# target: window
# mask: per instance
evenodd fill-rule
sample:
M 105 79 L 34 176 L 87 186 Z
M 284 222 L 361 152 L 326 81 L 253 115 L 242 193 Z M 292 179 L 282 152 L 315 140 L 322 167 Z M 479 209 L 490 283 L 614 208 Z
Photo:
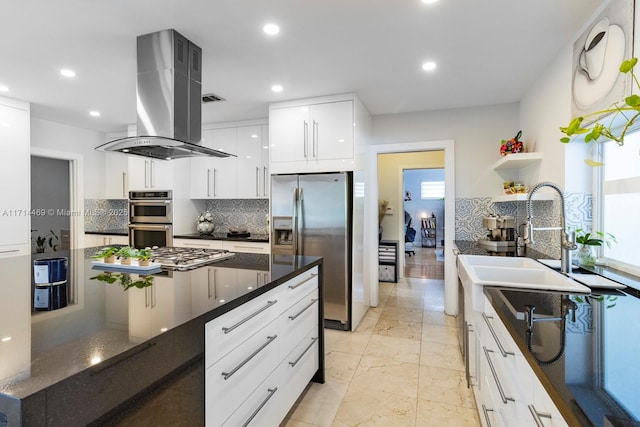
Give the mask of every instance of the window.
M 421 181 L 421 199 L 443 199 L 445 195 L 445 181 Z
M 601 194 L 597 195 L 593 211 L 601 214 L 599 229 L 615 236 L 617 241 L 609 249 L 606 245 L 602 247 L 604 257 L 611 261 L 610 265 L 635 273 L 640 273 L 640 253 L 637 242 L 640 231 L 639 215 L 640 211 L 640 132 L 626 135 L 624 146 L 619 146 L 614 142 L 602 143 L 602 158 L 604 165 L 596 173 Z

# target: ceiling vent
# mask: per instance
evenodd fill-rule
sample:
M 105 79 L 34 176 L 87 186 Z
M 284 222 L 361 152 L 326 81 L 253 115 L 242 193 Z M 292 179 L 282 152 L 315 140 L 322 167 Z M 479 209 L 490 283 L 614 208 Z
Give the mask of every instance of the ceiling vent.
M 216 102 L 225 101 L 225 99 L 215 94 L 211 93 L 207 94 L 204 94 L 202 97 L 202 102 L 205 103 Z

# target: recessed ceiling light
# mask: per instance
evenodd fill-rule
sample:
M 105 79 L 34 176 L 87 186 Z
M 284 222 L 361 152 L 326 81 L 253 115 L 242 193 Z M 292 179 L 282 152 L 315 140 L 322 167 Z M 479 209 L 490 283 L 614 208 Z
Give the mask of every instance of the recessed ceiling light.
M 96 111 L 90 111 L 89 114 L 94 117 L 99 117 L 101 115 L 100 112 Z
M 259 136 L 257 134 L 253 134 L 252 133 L 251 138 L 256 138 Z
M 8 87 L 4 85 L 0 85 L 0 92 L 7 92 L 9 91 L 9 87 Z
M 276 84 L 271 87 L 271 90 L 278 93 L 283 91 L 283 87 L 280 85 Z
M 423 3 L 428 4 L 436 3 L 439 0 L 422 0 Z
M 71 78 L 76 77 L 76 73 L 72 70 L 68 69 L 61 69 L 60 72 L 61 75 L 66 77 Z
M 435 69 L 436 67 L 436 63 L 432 61 L 428 61 L 428 62 L 423 63 L 422 68 L 425 71 L 431 71 Z
M 263 26 L 263 30 L 266 34 L 271 35 L 277 35 L 280 31 L 280 30 L 279 26 L 275 24 L 270 23 Z
M 1 341 L 4 342 L 6 342 L 11 341 L 12 337 L 8 336 L 7 337 L 3 337 Z

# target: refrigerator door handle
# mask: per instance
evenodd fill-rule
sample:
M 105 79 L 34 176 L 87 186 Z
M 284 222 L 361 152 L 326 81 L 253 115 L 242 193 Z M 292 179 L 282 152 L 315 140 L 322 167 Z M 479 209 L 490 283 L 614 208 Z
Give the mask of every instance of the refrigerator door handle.
M 296 255 L 304 255 L 304 237 L 303 233 L 304 221 L 304 217 L 303 200 L 304 202 L 303 188 L 299 186 L 298 191 L 298 209 L 296 221 L 296 228 L 297 226 L 296 234 Z
M 297 234 L 298 212 L 298 187 L 293 187 L 293 201 L 292 205 L 293 209 L 292 214 L 292 229 L 293 237 L 292 235 L 293 251 L 293 255 L 297 255 Z

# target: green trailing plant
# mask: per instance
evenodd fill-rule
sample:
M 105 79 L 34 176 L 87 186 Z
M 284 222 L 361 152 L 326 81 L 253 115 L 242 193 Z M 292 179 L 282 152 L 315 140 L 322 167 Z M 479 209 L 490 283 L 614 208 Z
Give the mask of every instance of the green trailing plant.
M 136 252 L 135 258 L 136 258 L 143 261 L 148 261 L 151 257 L 153 252 L 149 249 L 145 248 L 146 249 L 141 249 Z
M 92 280 L 98 280 L 109 284 L 113 284 L 119 282 L 125 292 L 126 291 L 133 287 L 140 289 L 153 285 L 154 277 L 151 275 L 139 275 L 134 279 L 131 274 L 125 273 L 120 273 L 104 272 L 90 278 Z
M 615 141 L 618 145 L 622 146 L 626 135 L 640 115 L 640 96 L 635 93 L 625 98 L 624 102 L 621 101 L 614 104 L 609 108 L 573 118 L 566 127 L 560 127 L 561 132 L 567 135 L 560 139 L 561 142 L 568 143 L 574 140 L 577 135 L 584 135 L 584 142 L 588 144 L 592 142 L 602 142 L 608 140 Z M 619 71 L 624 74 L 630 74 L 634 85 L 640 94 L 640 84 L 633 70 L 638 61 L 637 57 L 624 61 L 620 66 Z M 585 161 L 589 166 L 601 166 L 602 163 L 587 158 Z M 594 122 L 587 126 L 583 127 L 583 123 L 593 118 L 598 118 Z M 619 125 L 621 118 L 623 124 Z
M 54 238 L 57 243 L 58 237 L 53 230 L 49 230 L 50 232 L 42 236 L 31 237 L 32 242 L 36 245 L 36 250 L 38 253 L 42 253 L 46 251 L 47 244 L 54 252 L 58 250 L 58 244 L 54 244 Z M 31 230 L 31 233 L 39 231 L 37 230 Z
M 615 306 L 617 301 L 618 297 L 614 295 L 595 295 L 585 295 L 584 297 L 576 295 L 573 298 L 576 302 L 581 303 L 591 304 L 593 302 L 602 303 L 606 304 L 605 308 L 609 309 Z

